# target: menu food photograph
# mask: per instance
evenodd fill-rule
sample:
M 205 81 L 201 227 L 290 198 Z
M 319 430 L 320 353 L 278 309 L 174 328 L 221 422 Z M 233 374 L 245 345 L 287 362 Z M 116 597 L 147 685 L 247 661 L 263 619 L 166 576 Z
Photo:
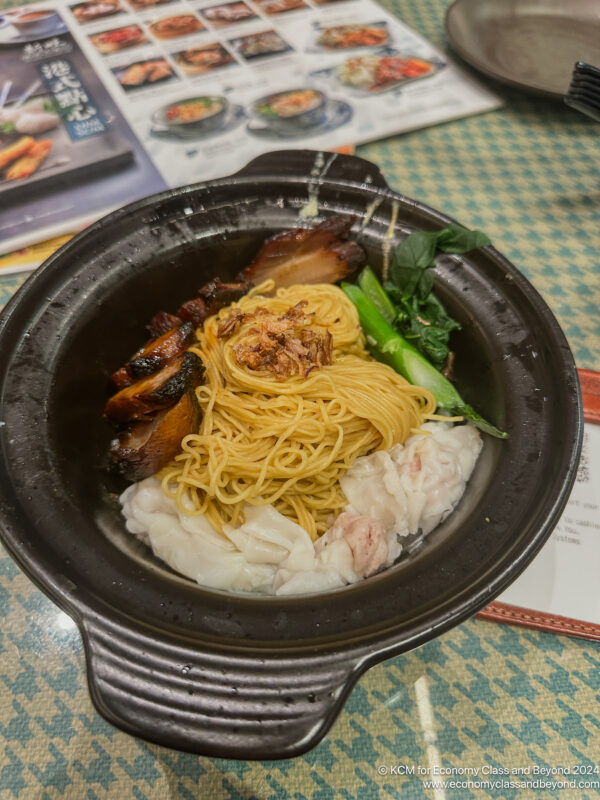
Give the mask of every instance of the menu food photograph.
M 90 221 L 107 209 L 119 205 L 123 199 L 134 200 L 166 185 L 113 98 L 98 76 L 57 10 L 53 9 L 28 20 L 27 32 L 23 32 L 23 13 L 6 12 L 0 32 L 0 195 L 3 205 L 0 223 L 0 235 L 3 245 L 10 248 L 64 233 Z

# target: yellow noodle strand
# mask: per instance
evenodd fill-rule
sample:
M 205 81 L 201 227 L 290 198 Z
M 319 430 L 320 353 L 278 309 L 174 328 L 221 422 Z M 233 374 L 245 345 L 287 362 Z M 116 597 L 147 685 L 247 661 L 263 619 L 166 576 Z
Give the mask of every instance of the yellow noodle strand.
M 198 341 L 191 349 L 199 355 L 206 367 L 206 383 L 197 389 L 197 398 L 203 414 L 199 431 L 184 437 L 181 454 L 161 474 L 163 488 L 186 514 L 204 514 L 220 532 L 227 523 L 238 525 L 243 521 L 242 504 L 273 504 L 279 511 L 305 528 L 314 539 L 328 528 L 332 519 L 347 503 L 338 481 L 359 456 L 403 442 L 435 411 L 435 400 L 429 391 L 411 385 L 389 367 L 370 358 L 354 306 L 340 289 L 331 285 L 298 285 L 278 290 L 273 296 L 264 296 L 274 289 L 269 281 L 209 319 L 197 333 Z M 303 312 L 313 315 L 310 325 L 331 332 L 333 348 L 332 363 L 304 374 L 281 379 L 266 370 L 253 370 L 238 362 L 234 346 L 256 335 L 255 321 L 244 321 L 228 338 L 218 338 L 219 324 L 236 308 L 246 315 L 261 307 L 276 319 L 301 301 L 307 301 Z

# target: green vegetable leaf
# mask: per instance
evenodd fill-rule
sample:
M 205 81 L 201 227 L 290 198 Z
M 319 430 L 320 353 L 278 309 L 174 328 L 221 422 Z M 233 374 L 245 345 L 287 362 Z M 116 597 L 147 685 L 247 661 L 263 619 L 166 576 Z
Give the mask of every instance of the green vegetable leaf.
M 412 291 L 411 287 L 414 281 L 413 270 L 424 270 L 434 266 L 436 249 L 446 253 L 462 254 L 483 246 L 491 244 L 489 237 L 481 231 L 467 229 L 453 222 L 438 231 L 415 231 L 408 235 L 397 247 L 395 251 L 389 274 L 393 283 L 403 290 Z
M 442 370 L 448 358 L 450 332 L 460 327 L 458 323 L 448 315 L 441 303 L 432 294 L 424 303 L 415 298 L 402 298 L 396 319 L 396 329 L 402 332 L 403 336 L 424 355 L 428 358 L 437 369 Z
M 455 416 L 463 416 L 484 432 L 499 438 L 507 438 L 507 434 L 488 422 L 461 398 L 456 388 L 441 372 L 448 358 L 449 334 L 460 327 L 433 292 L 435 255 L 437 249 L 447 253 L 463 253 L 491 243 L 486 235 L 478 231 L 470 231 L 453 223 L 438 232 L 412 232 L 396 249 L 389 271 L 389 279 L 383 288 L 374 272 L 367 266 L 358 277 L 359 286 L 342 283 L 342 288 L 357 308 L 360 321 L 373 355 L 391 366 L 413 384 L 423 386 L 433 391 L 439 408 Z
M 457 224 L 452 223 L 437 232 L 437 245 L 438 249 L 446 253 L 457 254 L 462 254 L 478 248 L 491 244 L 491 240 L 483 232 L 476 230 L 469 230 Z
M 393 260 L 390 266 L 390 277 L 393 283 L 407 293 L 412 293 L 415 279 L 414 272 L 423 270 L 431 266 L 434 262 L 438 232 L 417 231 L 408 235 L 398 246 L 395 251 Z M 417 283 L 420 277 L 416 276 Z
M 418 348 L 432 363 L 439 370 L 443 369 L 447 359 L 448 355 L 449 332 L 441 327 L 431 325 L 427 326 L 423 325 L 417 320 L 413 320 L 410 331 L 405 335 L 408 341 L 416 345 L 418 344 Z
M 450 317 L 443 305 L 433 294 L 435 257 L 437 249 L 447 253 L 464 253 L 490 243 L 489 237 L 479 231 L 471 231 L 453 222 L 440 230 L 431 232 L 417 231 L 408 235 L 397 247 L 389 270 L 389 280 L 385 286 L 385 290 L 398 310 L 393 324 L 398 331 L 439 369 L 443 368 L 449 353 L 448 344 L 450 332 L 461 327 L 458 323 Z
M 434 274 L 432 269 L 428 268 L 426 269 L 422 269 L 417 285 L 415 294 L 416 294 L 420 301 L 425 301 L 433 290 L 434 280 Z
M 393 321 L 394 327 L 439 369 L 443 369 L 448 357 L 449 347 L 449 336 L 452 331 L 460 329 L 460 324 L 450 316 L 444 306 L 430 290 L 425 299 L 421 299 L 417 292 L 411 296 L 406 296 L 391 283 L 387 283 L 385 289 L 396 308 L 396 315 Z M 431 274 L 433 282 L 433 272 L 429 269 L 426 273 Z

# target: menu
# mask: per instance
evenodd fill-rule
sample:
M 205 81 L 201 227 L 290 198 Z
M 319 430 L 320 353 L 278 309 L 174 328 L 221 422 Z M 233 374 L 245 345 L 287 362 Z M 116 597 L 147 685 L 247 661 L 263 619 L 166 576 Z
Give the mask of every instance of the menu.
M 0 254 L 73 231 L 115 207 L 162 189 L 233 173 L 262 152 L 293 147 L 331 150 L 497 108 L 502 102 L 401 21 L 370 0 L 91 0 L 73 3 L 55 0 L 5 11 L 0 17 Z
M 549 539 L 530 565 L 497 600 L 481 612 L 481 616 L 497 621 L 511 622 L 547 630 L 600 640 L 600 373 L 587 370 L 580 370 L 585 419 L 582 451 L 576 480 L 565 510 Z

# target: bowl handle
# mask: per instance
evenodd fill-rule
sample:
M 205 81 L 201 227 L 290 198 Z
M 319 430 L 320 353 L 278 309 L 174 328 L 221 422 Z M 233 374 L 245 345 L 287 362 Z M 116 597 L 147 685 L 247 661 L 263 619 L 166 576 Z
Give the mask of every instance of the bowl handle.
M 389 191 L 390 188 L 378 167 L 371 162 L 358 156 L 334 152 L 311 150 L 281 150 L 262 154 L 251 161 L 237 173 L 234 177 L 251 177 L 259 174 L 263 179 L 266 172 L 272 172 L 283 182 L 289 179 L 296 181 L 300 175 L 305 183 L 319 182 L 326 179 L 335 183 L 357 184 Z
M 347 660 L 324 661 L 320 656 L 273 656 L 264 650 L 248 655 L 248 649 L 228 652 L 201 649 L 190 640 L 165 638 L 161 632 L 135 630 L 100 617 L 88 618 L 82 624 L 91 696 L 97 709 L 109 722 L 131 734 L 159 744 L 203 755 L 244 759 L 288 758 L 304 752 L 316 744 L 329 729 L 359 674 Z

